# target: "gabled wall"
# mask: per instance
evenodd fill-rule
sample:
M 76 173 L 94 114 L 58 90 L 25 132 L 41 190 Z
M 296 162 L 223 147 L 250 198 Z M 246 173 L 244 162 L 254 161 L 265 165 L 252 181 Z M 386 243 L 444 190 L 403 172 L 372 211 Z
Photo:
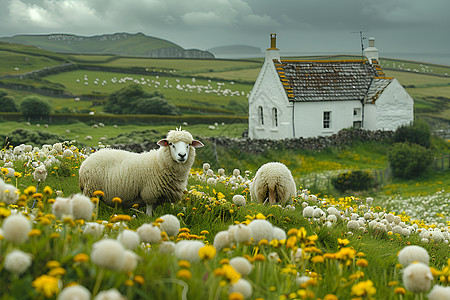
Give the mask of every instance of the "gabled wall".
M 393 79 L 380 96 L 375 102 L 376 112 L 376 130 L 396 130 L 399 126 L 411 123 L 414 119 L 414 100 L 406 91 L 397 79 Z
M 278 50 L 267 50 L 266 59 L 262 67 L 249 98 L 249 137 L 252 139 L 277 139 L 292 138 L 292 105 L 288 100 L 272 60 L 279 58 Z M 262 107 L 264 123 L 263 126 L 260 121 L 260 114 L 259 107 Z M 277 122 L 275 121 L 273 109 L 276 108 Z

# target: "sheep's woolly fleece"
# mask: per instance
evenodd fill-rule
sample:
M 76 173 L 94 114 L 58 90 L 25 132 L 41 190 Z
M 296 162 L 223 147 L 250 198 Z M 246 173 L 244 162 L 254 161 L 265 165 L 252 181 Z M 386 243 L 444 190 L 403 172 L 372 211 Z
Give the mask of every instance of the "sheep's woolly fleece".
M 281 204 L 288 204 L 292 202 L 292 197 L 296 196 L 296 187 L 295 182 L 289 169 L 283 164 L 279 162 L 270 162 L 261 166 L 256 173 L 256 174 L 250 187 L 251 196 L 253 201 L 262 203 L 268 198 L 271 205 L 278 203 Z
M 195 158 L 195 148 L 191 145 L 186 162 L 182 163 L 175 162 L 172 157 L 170 147 L 162 145 L 159 149 L 139 154 L 115 149 L 103 149 L 90 155 L 82 164 L 80 168 L 79 184 L 84 194 L 90 196 L 97 190 L 103 191 L 105 195 L 102 200 L 108 205 L 113 206 L 112 198 L 119 197 L 122 201 L 122 206 L 128 208 L 136 204 L 147 204 L 147 207 L 162 202 L 175 202 L 181 199 L 186 187 L 190 170 Z M 194 141 L 192 135 L 184 130 L 171 130 L 166 137 L 168 142 L 182 141 L 190 144 Z

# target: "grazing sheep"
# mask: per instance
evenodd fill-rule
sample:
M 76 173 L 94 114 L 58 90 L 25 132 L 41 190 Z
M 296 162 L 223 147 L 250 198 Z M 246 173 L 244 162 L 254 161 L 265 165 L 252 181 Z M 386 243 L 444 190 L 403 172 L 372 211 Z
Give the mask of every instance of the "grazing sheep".
M 268 199 L 270 204 L 273 205 L 277 203 L 282 204 L 287 204 L 292 203 L 292 197 L 294 197 L 296 193 L 296 186 L 290 170 L 283 164 L 278 162 L 269 162 L 259 168 L 250 186 L 250 191 L 252 200 L 262 203 Z
M 147 204 L 147 215 L 152 215 L 153 204 L 159 204 L 163 202 L 175 202 L 181 199 L 186 188 L 188 176 L 195 159 L 195 148 L 204 146 L 200 141 L 194 140 L 191 134 L 184 130 L 178 129 L 169 131 L 167 137 L 157 142 L 160 148 L 139 154 L 121 150 L 111 149 L 103 149 L 91 155 L 82 163 L 79 173 L 79 185 L 84 194 L 90 196 L 97 190 L 103 191 L 105 195 L 102 199 L 107 205 L 114 206 L 112 198 L 117 197 L 121 198 L 123 207 L 128 208 L 136 204 Z

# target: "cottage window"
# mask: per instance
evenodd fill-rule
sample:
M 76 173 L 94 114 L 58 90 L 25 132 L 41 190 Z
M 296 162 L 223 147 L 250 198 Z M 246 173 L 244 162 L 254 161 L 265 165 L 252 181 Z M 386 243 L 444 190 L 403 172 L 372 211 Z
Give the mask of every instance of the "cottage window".
M 272 127 L 278 127 L 278 113 L 277 108 L 274 107 L 272 110 Z
M 327 128 L 325 129 L 331 128 L 331 111 L 324 111 L 323 114 L 323 128 Z
M 259 121 L 259 125 L 262 126 L 264 125 L 264 115 L 262 106 L 259 106 L 258 109 L 258 115 Z
M 360 121 L 354 121 L 353 124 L 353 128 L 361 128 L 362 126 L 362 122 Z

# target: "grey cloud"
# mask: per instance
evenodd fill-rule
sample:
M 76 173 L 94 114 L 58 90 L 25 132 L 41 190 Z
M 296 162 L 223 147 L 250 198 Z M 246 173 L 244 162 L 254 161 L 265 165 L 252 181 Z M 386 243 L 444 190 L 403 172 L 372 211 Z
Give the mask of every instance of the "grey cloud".
M 352 32 L 367 29 L 366 36 L 376 35 L 378 48 L 388 51 L 430 51 L 450 52 L 450 40 L 447 32 L 450 27 L 450 19 L 447 15 L 450 10 L 450 0 L 379 0 L 375 1 L 363 0 L 203 0 L 11 0 L 0 0 L 0 16 L 0 36 L 9 36 L 22 33 L 47 33 L 62 32 L 86 35 L 119 32 L 140 32 L 170 40 L 186 48 L 199 48 L 204 49 L 220 45 L 245 44 L 266 48 L 268 44 L 268 33 L 277 32 L 280 48 L 290 51 L 322 51 L 359 52 L 359 35 Z

